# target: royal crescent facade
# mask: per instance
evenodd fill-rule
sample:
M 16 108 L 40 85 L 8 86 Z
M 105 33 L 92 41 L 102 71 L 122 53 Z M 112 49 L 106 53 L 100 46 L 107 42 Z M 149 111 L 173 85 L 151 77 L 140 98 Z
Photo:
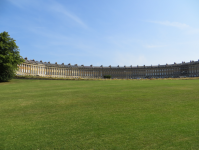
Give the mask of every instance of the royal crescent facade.
M 20 66 L 19 64 L 19 70 L 17 71 L 17 75 L 24 75 L 41 76 L 46 77 L 67 78 L 102 78 L 106 75 L 111 75 L 111 78 L 124 79 L 129 79 L 150 78 L 168 78 L 189 77 L 198 77 L 199 75 L 199 61 L 194 61 L 178 63 L 162 65 L 152 66 L 119 66 L 115 67 L 111 66 L 105 67 L 101 65 L 102 66 L 83 66 L 85 65 L 78 66 L 77 64 L 73 65 L 70 64 L 66 65 L 64 63 L 60 64 L 54 63 L 56 64 L 53 64 L 49 62 L 45 62 L 32 60 L 28 60 L 26 56 L 24 63 L 23 62 Z

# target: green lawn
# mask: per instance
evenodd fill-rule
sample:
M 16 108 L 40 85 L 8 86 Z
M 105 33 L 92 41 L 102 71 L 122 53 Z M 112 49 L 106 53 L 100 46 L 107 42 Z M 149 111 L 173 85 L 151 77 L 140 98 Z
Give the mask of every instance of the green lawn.
M 25 150 L 68 149 L 104 150 L 141 149 L 156 149 L 160 150 L 167 149 L 175 150 L 192 149 L 199 149 L 199 80 L 126 80 L 90 81 L 50 80 L 29 80 L 15 79 L 10 82 L 4 83 L 0 83 L 0 150 Z

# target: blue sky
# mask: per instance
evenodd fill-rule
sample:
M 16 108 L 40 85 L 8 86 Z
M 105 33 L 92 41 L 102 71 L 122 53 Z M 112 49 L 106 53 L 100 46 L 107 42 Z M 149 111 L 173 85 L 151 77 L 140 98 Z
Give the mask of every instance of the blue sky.
M 97 66 L 102 65 L 106 66 L 110 65 L 115 66 L 131 65 L 135 66 L 140 65 L 146 65 L 171 64 L 175 62 L 179 63 L 183 61 L 198 60 L 199 56 L 199 0 L 0 0 L 0 32 L 7 31 L 16 42 L 19 47 L 21 56 L 31 59 L 53 62 L 64 63 L 91 65 Z

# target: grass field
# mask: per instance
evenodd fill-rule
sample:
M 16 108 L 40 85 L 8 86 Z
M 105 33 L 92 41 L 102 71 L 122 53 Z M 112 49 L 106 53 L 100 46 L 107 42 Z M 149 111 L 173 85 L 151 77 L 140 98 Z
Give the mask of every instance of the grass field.
M 0 150 L 21 150 L 72 149 L 104 150 L 141 149 L 156 149 L 160 150 L 167 149 L 199 149 L 199 80 L 121 80 L 99 81 L 41 80 L 27 80 L 15 79 L 10 82 L 4 83 L 0 83 Z

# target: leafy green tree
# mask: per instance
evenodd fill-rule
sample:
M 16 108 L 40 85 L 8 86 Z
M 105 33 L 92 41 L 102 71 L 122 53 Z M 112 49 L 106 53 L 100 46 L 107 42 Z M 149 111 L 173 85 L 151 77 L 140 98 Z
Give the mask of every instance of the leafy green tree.
M 0 82 L 3 82 L 11 80 L 16 74 L 16 72 L 18 69 L 18 65 L 25 61 L 23 59 L 20 55 L 18 47 L 16 44 L 14 39 L 10 37 L 10 36 L 7 31 L 6 33 L 5 31 L 1 33 L 0 34 Z
M 110 79 L 111 77 L 111 75 L 104 75 L 104 78 Z

